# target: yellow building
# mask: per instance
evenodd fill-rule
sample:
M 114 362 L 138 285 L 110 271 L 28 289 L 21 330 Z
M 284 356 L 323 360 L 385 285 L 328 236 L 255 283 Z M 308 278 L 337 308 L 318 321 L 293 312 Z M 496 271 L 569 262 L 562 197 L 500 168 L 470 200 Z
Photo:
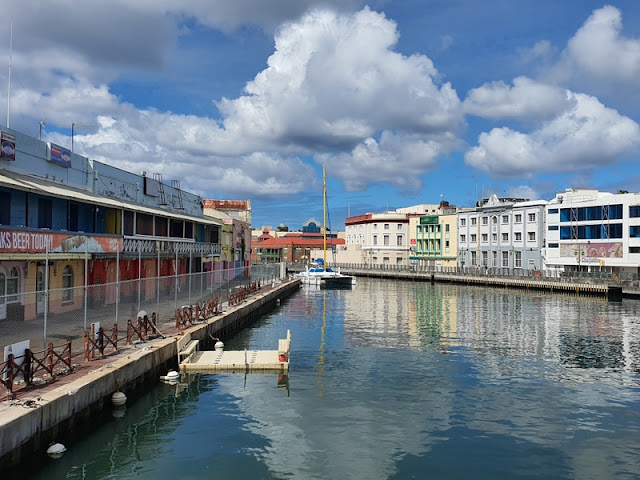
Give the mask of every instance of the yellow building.
M 439 215 L 431 215 L 410 217 L 409 227 L 410 233 L 410 264 L 413 266 L 434 268 L 438 270 L 457 266 L 457 218 L 454 210 L 453 212 Z

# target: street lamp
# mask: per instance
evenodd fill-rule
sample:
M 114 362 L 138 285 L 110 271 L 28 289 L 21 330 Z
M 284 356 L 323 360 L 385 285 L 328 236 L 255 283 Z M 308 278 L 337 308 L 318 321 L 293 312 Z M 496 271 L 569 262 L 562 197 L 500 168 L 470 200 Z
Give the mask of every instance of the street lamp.
M 39 123 L 40 137 L 40 141 L 42 138 L 42 130 L 43 128 L 46 124 L 46 120 L 43 118 Z

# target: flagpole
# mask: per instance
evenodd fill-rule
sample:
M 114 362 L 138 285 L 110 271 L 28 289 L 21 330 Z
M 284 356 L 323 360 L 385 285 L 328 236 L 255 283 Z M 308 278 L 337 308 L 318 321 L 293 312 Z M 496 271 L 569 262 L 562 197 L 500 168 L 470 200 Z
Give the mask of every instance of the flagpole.
M 7 103 L 7 119 L 6 124 L 7 128 L 10 128 L 10 98 L 11 80 L 12 58 L 12 38 L 13 22 L 12 20 L 10 30 L 10 41 L 9 64 L 8 88 Z

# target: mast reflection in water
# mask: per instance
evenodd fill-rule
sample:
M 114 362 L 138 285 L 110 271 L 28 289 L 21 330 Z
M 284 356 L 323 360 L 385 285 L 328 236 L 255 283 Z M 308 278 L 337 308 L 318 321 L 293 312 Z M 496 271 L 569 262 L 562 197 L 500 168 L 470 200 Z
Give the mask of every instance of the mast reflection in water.
M 640 478 L 640 373 L 638 301 L 612 303 L 599 299 L 472 287 L 361 279 L 354 290 L 301 290 L 252 327 L 224 342 L 229 349 L 272 349 L 289 328 L 292 334 L 291 370 L 288 378 L 271 375 L 198 375 L 176 388 L 160 384 L 140 398 L 130 400 L 123 418 L 110 420 L 80 441 L 71 442 L 63 459 L 28 468 L 29 478 L 434 478 L 561 478 Z

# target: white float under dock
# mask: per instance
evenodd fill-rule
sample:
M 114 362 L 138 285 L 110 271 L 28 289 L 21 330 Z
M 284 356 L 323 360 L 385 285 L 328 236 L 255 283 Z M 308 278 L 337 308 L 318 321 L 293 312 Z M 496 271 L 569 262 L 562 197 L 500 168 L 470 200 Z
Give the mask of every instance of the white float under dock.
M 180 363 L 180 369 L 185 372 L 225 372 L 229 373 L 262 372 L 288 372 L 291 337 L 288 330 L 286 339 L 279 339 L 278 350 L 254 350 L 232 351 L 217 350 L 213 351 L 191 351 L 185 360 Z

